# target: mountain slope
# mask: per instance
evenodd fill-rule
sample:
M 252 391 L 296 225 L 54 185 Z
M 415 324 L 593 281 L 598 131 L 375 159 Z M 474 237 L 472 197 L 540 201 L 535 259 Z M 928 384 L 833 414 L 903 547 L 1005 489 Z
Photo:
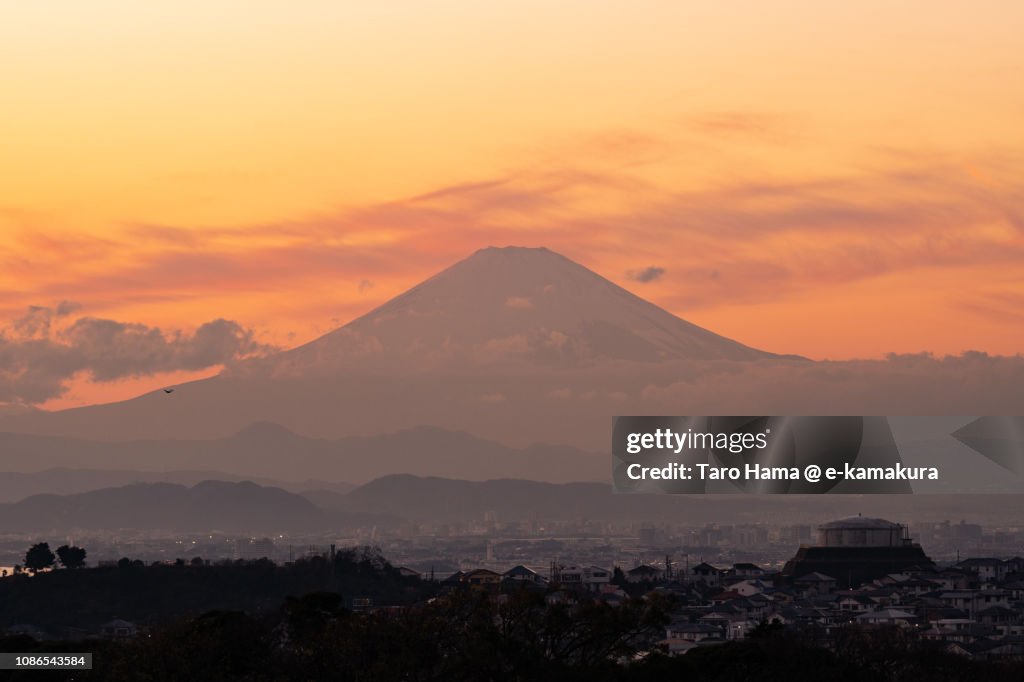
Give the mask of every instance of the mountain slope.
M 64 476 L 53 471 L 47 480 L 54 485 L 45 492 L 78 492 L 105 486 L 89 483 L 122 484 L 144 480 L 189 483 L 204 479 L 235 480 L 242 477 L 279 480 L 316 478 L 303 485 L 293 482 L 286 485 L 290 490 L 337 486 L 324 481 L 365 482 L 394 472 L 482 480 L 498 477 L 536 477 L 551 481 L 607 480 L 610 463 L 605 456 L 565 446 L 536 444 L 519 450 L 463 433 L 422 427 L 374 436 L 336 439 L 307 438 L 271 422 L 257 422 L 226 438 L 103 442 L 83 439 L 0 433 L 0 471 L 29 473 L 61 468 L 113 470 Z M 19 491 L 13 481 L 0 484 L 0 500 L 9 488 L 10 495 Z M 176 479 L 166 472 L 175 470 L 181 472 Z
M 638 297 L 588 269 L 546 248 L 494 247 L 481 250 L 353 322 L 310 343 L 268 360 L 277 369 L 294 372 L 326 367 L 403 367 L 418 371 L 431 367 L 525 363 L 559 367 L 580 366 L 608 360 L 655 362 L 677 359 L 713 359 L 746 360 L 773 357 L 770 353 L 756 350 L 687 322 Z
M 593 483 L 554 484 L 524 480 L 468 481 L 394 474 L 374 481 L 342 495 L 315 493 L 316 504 L 326 510 L 347 514 L 376 514 L 384 512 L 420 523 L 444 523 L 481 524 L 487 512 L 495 513 L 498 523 L 566 521 L 608 523 L 620 527 L 646 522 L 699 527 L 705 524 L 764 524 L 767 518 L 776 524 L 818 524 L 831 519 L 855 515 L 870 508 L 872 514 L 903 522 L 936 522 L 965 516 L 971 521 L 997 525 L 1024 514 L 1024 495 L 1001 495 L 999 505 L 992 505 L 990 495 L 706 495 L 612 494 L 609 484 Z
M 279 487 L 292 492 L 320 489 L 336 493 L 342 493 L 352 489 L 353 485 L 348 483 L 311 479 L 287 481 L 228 473 L 214 469 L 190 470 L 168 470 L 165 464 L 162 470 L 141 470 L 56 467 L 30 472 L 0 470 L 0 503 L 16 502 L 33 495 L 42 494 L 68 495 L 139 483 L 170 483 L 189 486 L 207 480 L 234 482 L 249 480 L 257 484 Z M 79 461 L 86 459 L 86 453 L 77 452 L 75 457 Z M 5 453 L 0 455 L 0 461 L 11 463 Z M 0 444 L 4 443 L 7 434 L 0 434 Z M 105 444 L 104 450 L 108 453 L 112 446 Z
M 37 411 L 0 415 L 0 430 L 110 440 L 222 438 L 260 420 L 272 420 L 298 432 L 321 437 L 369 435 L 426 425 L 472 433 L 518 447 L 539 441 L 566 443 L 590 449 L 606 447 L 608 417 L 620 413 L 678 413 L 652 390 L 671 382 L 690 380 L 712 370 L 735 374 L 751 364 L 807 362 L 756 350 L 693 325 L 632 294 L 582 266 L 547 249 L 485 248 L 356 320 L 301 347 L 228 368 L 218 376 L 177 386 L 172 395 L 158 389 L 128 401 L 53 412 Z
M 231 483 L 219 481 L 205 481 L 190 487 L 165 483 L 148 483 L 109 488 L 73 495 L 35 495 L 16 503 L 0 505 L 0 531 L 11 532 L 81 529 L 113 529 L 126 528 L 152 530 L 245 532 L 256 531 L 265 533 L 319 530 L 332 527 L 333 519 L 303 497 L 277 488 L 260 486 L 250 482 Z

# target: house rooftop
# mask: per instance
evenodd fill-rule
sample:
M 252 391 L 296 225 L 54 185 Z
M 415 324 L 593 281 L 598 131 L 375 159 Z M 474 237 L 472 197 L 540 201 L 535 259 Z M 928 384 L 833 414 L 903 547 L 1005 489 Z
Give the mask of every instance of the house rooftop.
M 835 578 L 818 572 L 813 572 L 795 579 L 794 582 L 799 583 L 830 582 L 837 582 Z

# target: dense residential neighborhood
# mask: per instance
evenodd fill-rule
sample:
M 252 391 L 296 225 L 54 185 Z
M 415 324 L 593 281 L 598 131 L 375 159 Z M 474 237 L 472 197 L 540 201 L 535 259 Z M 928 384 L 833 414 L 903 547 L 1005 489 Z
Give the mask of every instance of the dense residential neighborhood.
M 939 568 L 906 534 L 906 527 L 885 520 L 854 517 L 824 524 L 819 530 L 819 545 L 805 545 L 781 571 L 768 570 L 748 561 L 719 567 L 704 561 L 688 567 L 676 567 L 669 557 L 661 566 L 642 564 L 627 569 L 552 563 L 545 571 L 518 565 L 502 573 L 483 568 L 458 572 L 440 581 L 447 590 L 462 587 L 487 591 L 498 599 L 519 588 L 543 593 L 548 602 L 572 603 L 586 597 L 614 606 L 629 598 L 655 594 L 671 597 L 671 619 L 659 644 L 672 654 L 682 655 L 694 649 L 743 639 L 759 628 L 774 626 L 800 633 L 804 637 L 826 644 L 841 629 L 898 627 L 909 637 L 934 643 L 955 654 L 976 659 L 1024 659 L 1024 558 L 970 558 Z M 837 575 L 802 569 L 808 563 L 832 562 Z M 850 576 L 866 576 L 865 581 L 851 580 Z
M 24 564 L 0 579 L 0 645 L 18 651 L 94 651 L 100 663 L 91 679 L 133 679 L 140 661 L 161 660 L 178 678 L 206 674 L 213 665 L 222 679 L 288 679 L 296 669 L 313 679 L 323 670 L 354 672 L 372 666 L 387 671 L 372 679 L 400 679 L 406 670 L 423 669 L 422 679 L 545 679 L 560 673 L 593 679 L 655 679 L 686 674 L 694 679 L 734 679 L 755 665 L 771 680 L 799 674 L 808 656 L 818 661 L 810 679 L 896 679 L 894 669 L 918 678 L 1017 680 L 1024 666 L 1024 558 L 1012 555 L 933 560 L 899 523 L 857 516 L 823 524 L 784 560 L 724 562 L 685 555 L 603 564 L 596 547 L 579 542 L 580 560 L 525 561 L 503 567 L 490 541 L 479 564 L 449 572 L 391 563 L 376 547 L 313 547 L 293 560 L 275 561 L 254 555 L 274 547 L 270 541 L 237 542 L 234 558 L 149 561 L 128 558 L 80 562 L 82 548 L 61 546 L 60 563 L 44 542 L 31 545 Z M 220 658 L 228 649 L 240 655 L 225 663 Z

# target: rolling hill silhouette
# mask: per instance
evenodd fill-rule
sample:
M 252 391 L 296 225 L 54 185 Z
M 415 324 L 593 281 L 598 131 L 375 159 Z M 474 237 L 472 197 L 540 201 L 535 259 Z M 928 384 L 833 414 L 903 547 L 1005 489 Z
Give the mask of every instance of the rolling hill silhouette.
M 370 526 L 394 527 L 403 523 L 482 523 L 486 514 L 495 514 L 499 524 L 562 521 L 587 521 L 601 523 L 679 523 L 681 519 L 694 526 L 706 524 L 762 523 L 766 517 L 779 524 L 796 523 L 817 524 L 824 518 L 856 514 L 866 503 L 862 495 L 816 496 L 761 495 L 744 497 L 740 505 L 734 495 L 673 496 L 669 495 L 612 495 L 606 483 L 551 483 L 510 479 L 471 481 L 400 474 L 382 477 L 345 493 L 315 490 L 300 494 L 247 482 L 202 481 L 190 487 L 165 483 L 140 483 L 69 495 L 38 494 L 13 504 L 0 504 L 0 532 L 72 534 L 77 530 L 119 530 L 248 533 L 258 534 L 336 532 Z M 1004 496 L 1004 504 L 993 507 L 986 495 L 878 495 L 870 501 L 871 512 L 886 517 L 936 522 L 962 515 L 965 508 L 974 510 L 972 520 L 996 524 L 1024 512 L 1024 496 Z
M 612 495 L 608 484 L 583 482 L 559 484 L 522 480 L 469 481 L 399 474 L 386 476 L 342 494 L 317 491 L 307 496 L 325 511 L 343 514 L 386 514 L 419 522 L 482 522 L 486 512 L 495 513 L 498 523 L 561 520 L 584 520 L 620 524 L 624 522 L 683 523 L 692 525 L 749 523 L 762 524 L 768 518 L 779 524 L 795 523 L 818 524 L 823 519 L 855 515 L 867 508 L 883 517 L 938 522 L 956 517 L 966 509 L 972 510 L 972 518 L 983 523 L 1001 523 L 1007 518 L 1024 513 L 1024 495 L 1000 496 L 1000 505 L 993 506 L 989 495 L 834 495 L 751 495 L 739 499 L 731 495 Z
M 598 454 L 566 446 L 535 444 L 518 450 L 464 433 L 422 426 L 373 436 L 332 439 L 304 437 L 272 422 L 257 422 L 228 437 L 191 440 L 100 441 L 60 437 L 0 433 L 0 472 L 8 472 L 28 485 L 25 475 L 50 471 L 51 492 L 76 492 L 108 486 L 116 482 L 160 481 L 186 484 L 209 478 L 232 481 L 244 476 L 284 485 L 291 490 L 328 487 L 338 491 L 337 481 L 360 483 L 394 472 L 484 480 L 497 477 L 540 477 L 558 482 L 606 480 L 609 462 Z M 56 473 L 73 469 L 107 469 L 108 476 L 98 471 L 78 474 L 74 483 Z M 121 470 L 121 481 L 113 476 Z M 0 493 L 11 486 L 0 485 Z M 297 483 L 310 478 L 303 487 Z
M 336 520 L 302 496 L 277 488 L 260 486 L 250 482 L 203 481 L 190 487 L 167 483 L 143 483 L 62 496 L 50 494 L 34 495 L 16 503 L 0 505 L 0 530 L 19 533 L 56 529 L 119 529 L 244 532 L 305 531 L 330 528 Z
M 16 502 L 33 495 L 46 493 L 62 495 L 76 494 L 106 488 L 142 483 L 169 483 L 190 486 L 206 480 L 215 480 L 229 482 L 251 481 L 257 484 L 282 488 L 291 492 L 304 492 L 310 490 L 321 490 L 332 493 L 346 492 L 355 486 L 350 483 L 307 478 L 299 480 L 282 480 L 229 473 L 210 468 L 190 470 L 171 470 L 166 464 L 158 470 L 53 467 L 32 471 L 20 471 L 0 470 L 0 503 Z M 4 443 L 4 434 L 0 434 L 0 443 Z M 76 453 L 76 459 L 84 459 L 80 453 Z M 98 460 L 96 465 L 102 465 L 104 461 Z

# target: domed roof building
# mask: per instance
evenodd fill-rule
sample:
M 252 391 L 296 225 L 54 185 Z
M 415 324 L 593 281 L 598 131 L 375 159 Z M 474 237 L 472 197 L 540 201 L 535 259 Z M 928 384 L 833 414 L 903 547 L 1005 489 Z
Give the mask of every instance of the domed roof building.
M 910 540 L 905 526 L 880 518 L 864 517 L 859 515 L 822 524 L 818 529 L 819 545 L 827 547 L 893 547 L 902 546 Z
M 889 574 L 912 570 L 933 568 L 934 564 L 919 545 L 913 542 L 906 526 L 880 518 L 864 517 L 859 515 L 822 524 L 818 529 L 818 541 L 816 545 L 803 545 L 783 569 L 782 574 L 795 579 L 808 574 L 819 573 L 835 578 L 840 587 L 853 587 Z

